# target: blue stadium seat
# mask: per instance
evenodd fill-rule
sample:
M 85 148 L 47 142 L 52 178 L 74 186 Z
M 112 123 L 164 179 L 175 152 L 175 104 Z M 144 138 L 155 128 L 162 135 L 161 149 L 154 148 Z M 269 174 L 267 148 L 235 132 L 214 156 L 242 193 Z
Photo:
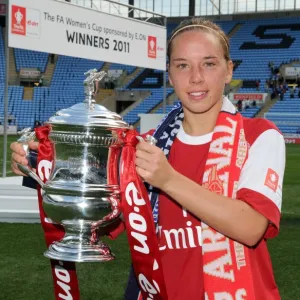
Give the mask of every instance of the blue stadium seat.
M 45 121 L 58 110 L 72 105 L 82 101 L 84 97 L 83 84 L 84 77 L 83 73 L 92 68 L 101 69 L 103 62 L 64 56 L 59 56 L 50 87 L 34 88 L 33 102 L 22 100 L 24 88 L 19 86 L 9 86 L 9 114 L 16 116 L 20 128 L 32 126 L 33 120 Z M 261 79 L 261 92 L 266 80 L 270 77 L 269 62 L 273 61 L 275 66 L 279 66 L 283 61 L 288 62 L 299 58 L 300 48 L 300 30 L 281 29 L 267 29 L 264 33 L 275 34 L 286 34 L 294 39 L 289 48 L 275 49 L 245 49 L 241 46 L 246 42 L 254 42 L 262 44 L 280 43 L 279 39 L 271 39 L 263 40 L 252 33 L 261 25 L 300 24 L 300 18 L 283 18 L 281 19 L 258 19 L 246 21 L 227 21 L 217 22 L 227 34 L 240 22 L 243 26 L 231 37 L 231 59 L 242 61 L 234 73 L 234 79 L 251 80 Z M 271 108 L 270 113 L 276 113 L 268 118 L 277 124 L 284 133 L 295 133 L 299 130 L 298 121 L 290 118 L 287 114 L 300 113 L 300 103 L 298 98 L 291 99 L 288 91 L 284 97 L 284 101 L 279 102 Z M 48 53 L 15 49 L 15 54 L 17 71 L 22 67 L 38 67 L 44 73 L 48 60 Z M 128 123 L 137 123 L 139 113 L 147 113 L 160 104 L 163 99 L 163 87 L 155 89 L 145 88 L 153 94 L 123 117 Z M 3 114 L 3 100 L 5 72 L 4 45 L 2 34 L 0 37 L 0 114 Z M 163 71 L 157 70 L 142 81 L 143 85 L 158 84 L 156 74 Z M 126 70 L 128 74 L 132 73 L 136 68 L 115 63 L 111 63 L 110 69 L 121 69 Z M 242 114 L 248 117 L 254 117 L 261 108 L 257 107 L 245 110 Z M 239 92 L 248 93 L 257 93 L 256 89 L 250 88 L 243 88 Z M 168 36 L 177 24 L 168 24 Z M 173 89 L 168 87 L 167 94 L 173 93 Z M 161 113 L 163 108 L 159 108 L 156 113 Z M 167 112 L 173 107 L 167 106 Z M 127 89 L 131 82 L 124 88 Z M 295 95 L 299 94 L 297 89 Z

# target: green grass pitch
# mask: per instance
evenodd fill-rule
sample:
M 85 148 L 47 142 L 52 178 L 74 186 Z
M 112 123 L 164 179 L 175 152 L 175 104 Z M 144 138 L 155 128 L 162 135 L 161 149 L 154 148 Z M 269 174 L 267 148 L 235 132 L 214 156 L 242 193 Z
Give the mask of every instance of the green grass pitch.
M 9 224 L 1 223 L 0 228 L 0 251 L 1 255 L 0 264 L 0 300 L 54 300 L 51 274 L 49 260 L 43 256 L 45 245 L 42 230 L 40 224 Z M 287 156 L 286 169 L 283 188 L 283 201 L 281 227 L 279 236 L 268 242 L 277 283 L 283 300 L 300 300 L 300 196 L 300 145 L 287 145 Z M 126 236 L 122 235 L 115 241 L 108 241 L 117 258 L 113 261 L 105 263 L 91 263 L 77 264 L 77 268 L 82 300 L 122 300 L 130 264 L 130 256 Z M 3 142 L 1 137 L 0 142 L 0 156 L 2 160 Z M 10 162 L 7 162 L 7 175 L 10 176 Z M 8 142 L 14 141 L 17 137 L 9 137 Z M 8 151 L 8 158 L 10 158 L 10 151 Z

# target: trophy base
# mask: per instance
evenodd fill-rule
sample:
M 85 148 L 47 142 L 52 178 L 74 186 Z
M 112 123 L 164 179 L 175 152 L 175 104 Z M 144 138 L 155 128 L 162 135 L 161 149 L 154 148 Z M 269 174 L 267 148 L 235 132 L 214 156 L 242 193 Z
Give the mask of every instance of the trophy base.
M 71 243 L 63 240 L 54 243 L 50 245 L 48 249 L 44 254 L 47 258 L 64 261 L 79 262 L 104 262 L 112 260 L 116 257 L 114 255 L 111 251 L 110 247 L 104 243 L 105 242 L 100 241 L 96 244 L 89 245 L 77 243 Z

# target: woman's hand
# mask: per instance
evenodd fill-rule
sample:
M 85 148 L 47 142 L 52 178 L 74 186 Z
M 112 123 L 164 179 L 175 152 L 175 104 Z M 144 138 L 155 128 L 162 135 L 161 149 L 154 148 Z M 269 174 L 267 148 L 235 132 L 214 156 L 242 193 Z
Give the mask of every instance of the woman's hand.
M 169 163 L 166 157 L 161 149 L 144 141 L 140 141 L 137 146 L 136 157 L 136 168 L 138 175 L 142 177 L 143 180 L 152 185 L 162 190 L 164 190 L 176 172 Z
M 27 175 L 21 172 L 18 168 L 17 163 L 26 166 L 28 166 L 28 161 L 26 158 L 26 153 L 24 149 L 22 144 L 18 142 L 13 142 L 10 146 L 11 151 L 12 149 L 11 162 L 11 168 L 12 170 L 16 175 L 27 176 Z M 38 142 L 30 141 L 28 144 L 29 149 L 34 150 L 38 150 L 38 146 L 39 144 Z

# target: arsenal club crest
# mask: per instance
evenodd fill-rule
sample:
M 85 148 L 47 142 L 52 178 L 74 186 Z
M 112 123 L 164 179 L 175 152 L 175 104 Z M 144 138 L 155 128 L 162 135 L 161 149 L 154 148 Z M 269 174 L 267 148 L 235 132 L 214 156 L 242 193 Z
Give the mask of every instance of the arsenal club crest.
M 208 181 L 207 182 L 203 184 L 203 187 L 218 194 L 223 195 L 223 189 L 224 191 L 223 185 L 223 181 L 221 181 L 217 174 L 217 166 L 213 166 L 211 169 L 211 171 L 208 177 Z

